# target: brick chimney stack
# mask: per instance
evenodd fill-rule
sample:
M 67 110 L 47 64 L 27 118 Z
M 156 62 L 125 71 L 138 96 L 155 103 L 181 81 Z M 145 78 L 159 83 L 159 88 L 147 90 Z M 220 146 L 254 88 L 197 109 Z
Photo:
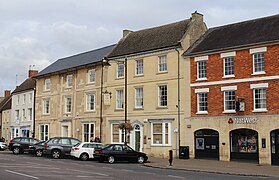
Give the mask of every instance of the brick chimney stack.
M 4 91 L 5 97 L 5 98 L 11 95 L 11 90 L 6 90 Z
M 38 72 L 37 70 L 29 70 L 29 72 L 28 77 L 31 78 L 39 73 Z

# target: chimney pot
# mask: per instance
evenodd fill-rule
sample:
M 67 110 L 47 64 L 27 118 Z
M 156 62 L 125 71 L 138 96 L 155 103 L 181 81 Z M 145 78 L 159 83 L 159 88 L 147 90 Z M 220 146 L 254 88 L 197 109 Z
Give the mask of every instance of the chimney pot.
M 39 73 L 38 72 L 37 70 L 36 70 L 29 70 L 28 77 L 31 78 Z
M 6 90 L 4 91 L 5 95 L 5 98 L 11 95 L 11 90 Z

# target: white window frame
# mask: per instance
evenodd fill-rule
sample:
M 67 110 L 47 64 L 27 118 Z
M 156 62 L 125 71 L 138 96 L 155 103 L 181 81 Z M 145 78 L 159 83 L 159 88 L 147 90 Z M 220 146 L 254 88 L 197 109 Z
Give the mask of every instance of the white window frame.
M 205 67 L 206 65 L 207 67 L 207 62 L 206 61 L 208 61 L 208 56 L 202 56 L 198 57 L 195 57 L 194 60 L 196 63 L 197 74 L 197 78 L 196 81 L 207 80 L 207 72 L 205 68 L 205 77 L 199 78 L 199 69 L 200 71 L 199 66 L 199 62 L 204 61 L 205 61 Z
M 144 73 L 143 59 L 138 59 L 140 60 L 135 60 L 136 64 L 135 62 L 135 75 L 137 76 L 145 74 Z
M 120 144 L 124 143 L 125 139 L 124 131 L 121 130 L 123 129 L 118 128 L 119 131 L 118 132 L 119 139 L 118 140 L 120 141 L 114 142 L 113 139 L 114 139 L 113 136 L 114 135 L 113 132 L 113 125 L 119 125 L 119 123 L 111 123 L 111 142 L 112 144 L 116 144 L 120 143 Z M 123 138 L 122 140 L 122 136 L 124 136 Z
M 117 89 L 116 92 L 116 109 L 122 109 L 120 110 L 124 109 L 124 90 L 122 89 Z M 122 101 L 122 107 L 118 106 L 121 104 Z M 122 92 L 122 97 L 121 94 L 118 93 Z
M 96 130 L 96 126 L 95 123 L 83 123 L 82 126 L 82 140 L 83 142 L 87 142 L 94 141 L 95 137 Z M 88 132 L 85 132 L 85 125 L 88 125 L 89 129 L 88 127 Z M 93 137 L 91 132 L 92 128 L 92 125 L 93 127 Z M 84 137 L 87 136 L 89 137 Z M 87 141 L 85 140 L 88 139 Z
M 197 94 L 197 113 L 195 114 L 208 114 L 208 96 L 209 88 L 204 88 L 202 89 L 195 89 L 195 93 Z M 200 108 L 199 103 L 200 105 L 199 99 L 201 94 L 203 94 L 206 93 L 207 95 L 207 111 L 200 111 Z
M 265 74 L 265 60 L 264 56 L 266 51 L 267 51 L 267 47 L 262 47 L 258 48 L 250 49 L 249 51 L 252 56 L 253 60 L 253 71 L 252 75 L 256 75 Z M 263 62 L 264 66 L 263 71 L 257 71 L 256 73 L 255 68 L 255 54 L 259 54 L 257 53 L 263 53 Z
M 50 98 L 45 98 L 47 99 L 43 99 L 43 114 L 46 115 L 50 114 Z M 45 110 L 47 110 L 46 107 L 46 102 L 48 102 L 48 112 Z
M 70 74 L 66 76 L 66 81 L 67 87 L 72 87 L 73 85 L 73 74 Z
M 23 104 L 27 103 L 26 102 L 26 94 L 23 94 Z
M 267 93 L 268 83 L 263 83 L 261 84 L 252 84 L 251 83 L 250 88 L 253 89 L 253 104 L 254 110 L 251 112 L 267 112 Z M 265 101 L 266 107 L 264 108 L 256 108 L 256 101 L 255 96 L 256 96 L 255 92 L 256 88 L 257 90 L 260 89 L 265 89 Z
M 168 107 L 168 88 L 167 84 L 161 84 L 163 85 L 158 85 L 158 107 Z M 161 87 L 165 86 L 166 88 L 166 105 L 161 105 L 162 100 L 163 96 L 160 89 Z
M 230 110 L 226 109 L 226 92 L 233 91 L 234 91 L 235 95 L 235 102 L 236 100 L 236 93 L 235 91 L 237 90 L 237 86 L 223 86 L 225 87 L 221 87 L 221 91 L 225 92 L 223 94 L 223 105 L 224 109 L 223 113 L 236 113 L 235 108 Z M 233 105 L 236 106 L 236 104 Z
M 32 103 L 33 98 L 32 95 L 34 94 L 30 93 L 29 94 L 29 103 Z
M 234 70 L 234 65 L 236 53 L 234 50 L 233 52 L 221 53 L 221 58 L 223 58 L 223 78 L 230 78 L 235 77 Z M 232 60 L 232 65 L 233 63 L 232 69 L 233 67 L 233 73 L 231 74 L 226 75 L 226 60 Z
M 29 121 L 33 119 L 33 115 L 32 108 L 28 108 L 28 119 Z
M 86 98 L 86 111 L 95 111 L 96 109 L 96 93 L 94 92 L 89 92 L 91 93 L 87 93 Z M 93 96 L 93 102 L 90 102 L 90 100 L 92 100 L 91 96 Z M 91 106 L 91 103 L 93 103 L 93 106 Z M 93 109 L 90 108 L 93 107 Z
M 167 62 L 167 55 L 161 55 L 163 56 L 158 56 L 158 72 L 167 72 L 168 71 Z
M 95 69 L 92 69 L 88 70 L 87 82 L 90 83 L 95 83 L 96 79 L 96 70 Z
M 39 139 L 45 141 L 47 141 L 49 138 L 49 124 L 40 124 L 39 127 Z M 43 132 L 42 130 L 43 127 Z M 47 133 L 46 131 L 47 128 Z M 42 135 L 43 133 L 43 137 Z
M 125 64 L 123 63 L 117 63 L 117 67 L 116 65 L 117 69 L 117 78 L 124 78 Z M 120 66 L 122 66 L 122 69 L 120 69 Z
M 70 96 L 65 96 L 65 113 L 71 113 L 72 109 L 72 97 Z
M 172 130 L 171 132 L 172 127 L 171 124 L 173 123 L 169 122 L 151 122 L 151 145 L 154 146 L 171 146 L 171 134 Z M 160 143 L 156 144 L 158 143 L 154 143 L 153 130 L 153 125 L 155 124 L 162 124 L 162 141 L 161 145 Z M 168 143 L 166 143 L 166 142 L 165 134 L 166 136 L 165 128 L 167 123 L 168 125 Z
M 24 109 L 22 109 L 22 120 L 26 120 L 26 110 Z
M 44 89 L 45 91 L 49 91 L 50 90 L 51 82 L 49 78 L 45 79 Z
M 20 120 L 20 112 L 17 108 L 17 110 L 15 110 L 15 120 L 18 121 Z
M 138 109 L 143 108 L 143 87 L 136 87 L 135 90 L 135 108 Z M 138 90 L 140 90 L 141 88 L 141 95 Z

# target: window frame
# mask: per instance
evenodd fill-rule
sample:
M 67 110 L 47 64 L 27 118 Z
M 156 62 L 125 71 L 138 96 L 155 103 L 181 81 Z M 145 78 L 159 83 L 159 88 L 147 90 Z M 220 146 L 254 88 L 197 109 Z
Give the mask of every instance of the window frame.
M 39 139 L 45 141 L 47 141 L 49 138 L 49 124 L 40 124 L 39 127 Z M 41 130 L 43 126 L 43 131 L 41 131 Z M 46 129 L 47 126 L 47 132 L 45 131 Z M 43 138 L 42 136 L 43 134 Z
M 46 91 L 50 91 L 51 85 L 51 83 L 50 78 L 46 78 L 48 79 L 45 79 L 44 90 Z
M 158 72 L 160 73 L 164 72 L 168 72 L 167 61 L 167 55 L 160 55 L 162 56 L 158 56 Z
M 265 74 L 265 63 L 264 52 L 256 52 L 258 53 L 254 53 L 252 54 L 253 62 L 253 75 L 260 74 Z M 260 71 L 256 71 L 256 68 L 260 68 L 257 66 L 261 65 L 261 69 Z M 260 63 L 258 62 L 256 67 L 256 60 L 263 60 Z
M 223 60 L 223 67 L 224 69 L 223 68 L 224 75 L 223 73 L 223 78 L 228 78 L 235 77 L 234 70 L 234 64 L 235 60 L 234 56 L 230 56 L 228 57 L 224 57 Z M 230 74 L 226 74 L 226 72 L 227 68 L 229 72 L 233 72 Z M 233 62 L 226 62 L 226 60 L 229 60 Z M 230 66 L 226 66 L 227 64 L 232 65 Z
M 125 131 L 121 130 L 123 129 L 118 128 L 118 132 L 114 132 L 114 127 L 113 127 L 114 125 L 119 126 L 119 123 L 111 123 L 111 144 L 121 144 L 123 143 L 124 145 L 125 137 Z M 114 140 L 114 135 L 118 135 L 118 140 L 116 143 Z
M 224 99 L 224 113 L 236 113 L 235 109 L 236 105 L 236 95 L 235 90 L 225 90 L 224 93 L 223 97 Z M 227 96 L 233 95 L 228 93 L 234 93 L 234 99 L 230 100 L 230 97 Z M 233 103 L 232 106 L 233 107 L 235 108 L 229 109 L 227 108 L 229 107 L 232 105 L 228 106 L 227 102 L 228 103 Z
M 195 114 L 208 114 L 208 92 L 201 92 L 197 93 L 197 113 Z M 207 109 L 205 110 L 201 110 L 201 106 L 200 105 L 202 102 L 200 102 L 201 95 L 205 95 L 207 96 L 202 98 L 205 99 L 206 97 L 206 102 L 203 102 L 204 103 L 206 104 L 205 108 Z
M 117 63 L 117 67 L 116 65 L 117 69 L 117 78 L 124 78 L 124 75 L 125 71 L 124 73 L 125 69 L 124 71 L 125 67 L 125 64 L 123 63 L 119 63 L 121 62 Z M 122 69 L 120 69 L 120 66 L 122 66 Z
M 124 89 L 117 89 L 116 92 L 116 109 L 121 110 L 125 109 L 124 108 Z M 119 106 L 122 101 L 122 107 L 119 107 L 118 104 Z M 118 93 L 121 92 L 122 92 L 122 97 L 121 94 Z
M 135 69 L 135 75 L 138 76 L 145 74 L 144 73 L 144 68 L 143 59 L 138 59 L 140 60 L 135 60 L 136 64 Z
M 144 94 L 143 93 L 143 87 L 136 87 L 135 90 L 135 109 L 142 109 L 143 107 L 143 101 L 144 103 L 143 98 Z M 137 95 L 140 95 L 140 94 L 137 93 L 140 93 L 136 90 L 138 90 L 141 89 L 141 93 L 141 97 Z M 140 104 L 142 105 L 137 105 Z
M 70 96 L 65 96 L 64 101 L 65 99 L 65 104 L 64 102 L 65 106 L 65 111 L 63 112 L 67 113 L 71 113 L 72 111 L 72 97 Z
M 163 85 L 158 85 L 158 107 L 164 107 L 162 108 L 167 107 L 168 107 L 168 88 L 167 84 L 161 84 Z M 162 86 L 166 87 L 166 90 L 163 91 L 166 91 L 166 95 L 164 95 L 161 93 L 161 89 L 159 88 L 164 87 Z M 163 100 L 166 104 L 164 106 Z M 166 100 L 163 98 L 166 97 Z
M 86 94 L 86 111 L 91 111 L 89 112 L 96 111 L 96 93 L 94 92 L 90 92 Z M 89 102 L 91 96 L 93 96 L 93 102 Z M 91 107 L 91 103 L 93 103 L 93 109 L 88 108 Z
M 169 122 L 151 122 L 151 146 L 170 146 L 172 145 L 171 140 L 171 126 L 172 128 L 171 124 L 173 123 Z M 154 143 L 154 128 L 153 130 L 154 124 L 162 124 L 162 143 Z M 168 127 L 168 131 L 167 133 L 168 137 L 167 144 L 166 141 L 166 123 Z
M 82 126 L 82 138 L 83 142 L 89 142 L 94 141 L 96 133 L 96 127 L 95 123 L 83 123 Z M 88 126 L 88 132 L 85 132 L 85 126 Z M 93 127 L 93 133 L 92 130 L 92 125 Z
M 253 91 L 253 108 L 254 108 L 252 112 L 265 112 L 269 111 L 267 109 L 267 93 L 268 83 L 264 83 L 260 84 L 251 84 L 250 87 Z M 255 90 L 257 90 L 255 89 L 260 90 L 258 89 L 265 90 L 265 100 L 264 98 L 265 104 L 265 108 L 256 108 L 256 94 Z
M 73 74 L 68 74 L 66 77 L 66 82 L 67 88 L 73 87 Z
M 44 99 L 43 100 L 43 114 L 45 115 L 49 115 L 50 113 L 50 98 L 46 98 Z M 48 102 L 48 107 L 46 110 L 46 104 L 47 106 L 46 102 Z
M 32 108 L 28 108 L 28 119 L 30 122 L 33 118 L 33 112 Z
M 88 84 L 92 84 L 96 83 L 96 69 L 90 69 L 89 71 L 88 69 L 87 78 L 87 82 Z M 92 76 L 92 80 L 91 78 Z

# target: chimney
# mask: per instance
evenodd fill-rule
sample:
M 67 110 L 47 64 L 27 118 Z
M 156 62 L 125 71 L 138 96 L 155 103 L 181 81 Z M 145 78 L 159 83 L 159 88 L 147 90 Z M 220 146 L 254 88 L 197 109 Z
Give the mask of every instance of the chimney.
M 129 33 L 133 32 L 133 31 L 125 29 L 124 31 L 123 29 L 123 37 L 126 37 Z
M 4 91 L 5 97 L 5 98 L 11 95 L 11 90 L 6 90 Z
M 38 72 L 37 70 L 29 70 L 29 72 L 28 77 L 31 78 L 39 73 Z
M 197 21 L 203 21 L 203 14 L 201 14 L 196 11 L 193 13 L 192 14 L 192 20 Z

